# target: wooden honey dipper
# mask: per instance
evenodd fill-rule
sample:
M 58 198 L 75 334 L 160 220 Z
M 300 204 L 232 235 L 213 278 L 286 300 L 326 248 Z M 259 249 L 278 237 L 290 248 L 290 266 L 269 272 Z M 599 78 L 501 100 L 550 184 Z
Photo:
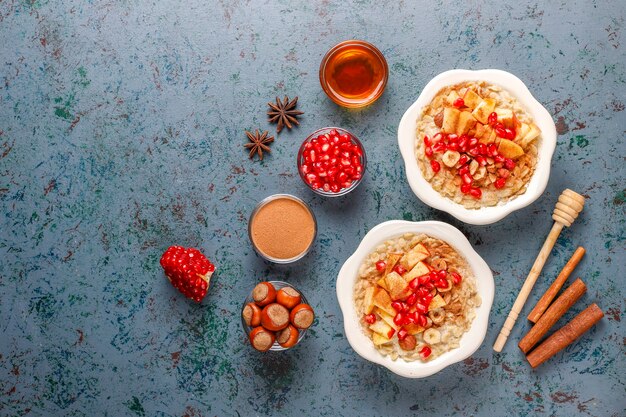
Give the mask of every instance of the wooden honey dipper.
M 583 208 L 585 201 L 584 197 L 569 189 L 565 189 L 561 194 L 555 207 L 552 217 L 555 222 L 534 263 L 526 279 L 498 336 L 493 348 L 497 353 L 502 350 L 511 331 L 537 279 L 541 272 L 546 261 L 562 230 L 565 226 L 569 227 L 575 220 Z

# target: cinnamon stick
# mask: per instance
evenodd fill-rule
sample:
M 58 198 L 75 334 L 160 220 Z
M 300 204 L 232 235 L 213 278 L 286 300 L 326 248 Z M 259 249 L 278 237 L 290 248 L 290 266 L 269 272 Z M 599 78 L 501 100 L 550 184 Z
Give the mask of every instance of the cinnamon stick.
M 594 303 L 581 312 L 572 320 L 549 337 L 526 357 L 532 368 L 535 368 L 556 354 L 569 345 L 581 336 L 601 319 L 604 315 L 600 308 Z
M 527 317 L 529 321 L 536 323 L 549 306 L 552 301 L 556 296 L 569 276 L 573 271 L 581 260 L 585 253 L 585 249 L 582 247 L 578 247 L 555 280 L 541 298 Z
M 518 345 L 522 352 L 527 353 L 531 348 L 537 344 L 540 340 L 558 320 L 586 291 L 586 286 L 579 277 L 568 287 L 546 311 L 531 329 L 520 341 Z

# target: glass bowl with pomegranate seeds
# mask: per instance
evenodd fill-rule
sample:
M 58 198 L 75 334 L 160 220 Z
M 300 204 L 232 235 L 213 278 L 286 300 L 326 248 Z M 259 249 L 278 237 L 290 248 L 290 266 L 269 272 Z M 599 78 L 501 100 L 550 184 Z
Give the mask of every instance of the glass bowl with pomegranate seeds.
M 361 183 L 366 167 L 367 160 L 363 146 L 356 136 L 344 129 L 336 127 L 327 127 L 315 131 L 305 139 L 300 148 L 297 158 L 298 170 L 302 179 L 309 188 L 316 193 L 323 196 L 334 197 L 345 195 L 354 189 Z

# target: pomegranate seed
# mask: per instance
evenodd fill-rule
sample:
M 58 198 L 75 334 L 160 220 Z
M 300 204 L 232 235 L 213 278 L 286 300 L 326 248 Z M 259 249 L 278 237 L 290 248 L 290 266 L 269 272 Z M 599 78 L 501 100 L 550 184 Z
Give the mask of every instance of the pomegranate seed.
M 423 287 L 429 290 L 431 290 L 435 287 L 434 286 L 431 282 L 426 282 L 428 283 L 423 284 Z
M 405 313 L 409 311 L 410 310 L 410 306 L 406 303 L 402 302 L 401 305 L 401 312 Z
M 429 294 L 429 290 L 426 288 L 422 286 L 417 291 L 418 296 L 422 298 L 428 296 Z
M 476 156 L 476 160 L 481 166 L 485 166 L 487 165 L 487 161 L 485 157 L 483 156 Z
M 338 131 L 335 129 L 331 129 L 328 133 L 329 136 L 338 136 Z
M 366 322 L 369 324 L 374 324 L 376 321 L 376 316 L 373 314 L 369 314 L 364 317 L 365 322 Z
M 464 194 L 468 194 L 469 193 L 471 189 L 471 185 L 469 184 L 462 184 L 460 188 L 462 193 Z
M 419 318 L 418 318 L 417 322 L 420 326 L 425 327 L 427 323 L 427 319 L 426 315 L 422 314 L 419 314 Z
M 475 198 L 478 199 L 480 199 L 482 195 L 482 191 L 478 188 L 472 188 L 470 191 L 470 195 Z
M 392 329 L 388 331 L 387 335 L 388 339 L 391 339 L 393 336 L 395 332 L 395 329 L 392 328 Z
M 426 146 L 430 146 L 431 144 L 431 142 L 428 136 L 424 136 L 423 140 L 425 145 Z
M 505 138 L 509 140 L 513 140 L 515 138 L 516 134 L 514 130 L 510 129 L 506 128 L 508 129 L 505 129 Z
M 468 162 L 469 159 L 467 155 L 462 155 L 459 160 L 458 163 L 461 165 L 463 165 Z
M 420 356 L 424 359 L 428 358 L 431 354 L 432 353 L 432 349 L 430 347 L 426 346 L 420 350 Z
M 438 142 L 432 147 L 432 148 L 434 152 L 441 152 L 446 150 L 446 144 L 442 141 Z
M 407 305 L 412 306 L 417 302 L 417 298 L 418 298 L 417 294 L 414 293 L 407 298 L 406 303 Z
M 403 329 L 399 330 L 397 335 L 399 340 L 404 340 L 408 334 L 407 330 Z
M 423 276 L 418 277 L 419 283 L 421 285 L 423 285 L 429 282 L 430 281 L 430 277 L 427 273 L 426 275 L 421 275 Z
M 444 270 L 439 270 L 438 273 L 438 278 L 441 279 L 446 279 L 447 277 L 447 272 Z
M 498 155 L 497 146 L 493 143 L 492 143 L 487 146 L 489 155 L 494 156 Z
M 435 283 L 435 287 L 439 288 L 444 289 L 448 288 L 448 281 L 445 279 L 440 279 Z
M 308 156 L 311 162 L 315 162 L 316 160 L 316 153 L 314 149 L 311 149 Z
M 339 136 L 339 141 L 342 143 L 349 143 L 350 141 L 350 136 L 347 134 L 343 134 Z
M 394 324 L 401 326 L 404 318 L 404 315 L 401 313 L 397 313 L 393 320 Z
M 496 163 L 502 163 L 506 160 L 505 159 L 504 157 L 500 155 L 496 155 L 495 157 L 494 155 L 494 159 Z
M 458 98 L 453 102 L 453 106 L 458 107 L 456 108 L 464 107 L 465 104 L 463 99 L 462 98 Z
M 402 310 L 402 306 L 401 302 L 397 301 L 395 301 L 391 303 L 392 308 L 398 312 L 400 312 Z
M 432 147 L 428 146 L 426 146 L 424 152 L 426 156 L 430 158 L 433 154 L 433 150 Z
M 488 155 L 488 152 L 486 144 L 480 143 L 477 145 L 477 149 L 480 155 Z
M 504 162 L 504 164 L 505 168 L 509 170 L 513 170 L 515 167 L 515 163 L 512 159 L 506 158 Z
M 313 173 L 310 173 L 306 175 L 306 179 L 309 184 L 311 184 L 317 180 L 317 175 Z
M 426 314 L 428 312 L 428 308 L 425 304 L 419 303 L 417 303 L 416 306 L 416 310 L 422 314 Z
M 429 279 L 430 281 L 434 281 L 438 279 L 438 273 L 435 271 L 431 271 L 429 274 Z
M 417 277 L 409 282 L 409 287 L 412 289 L 410 290 L 416 291 L 419 285 L 419 280 Z
M 454 142 L 450 143 L 448 143 L 447 148 L 447 150 L 456 151 L 458 150 L 458 143 Z
M 339 185 L 333 183 L 333 184 L 330 185 L 330 191 L 336 193 L 340 191 L 340 189 Z
M 460 283 L 461 283 L 462 279 L 461 275 L 456 272 L 451 272 L 451 274 L 454 284 L 457 285 Z
M 498 137 L 506 138 L 507 133 L 505 128 L 496 127 L 495 130 Z
M 470 138 L 468 142 L 468 146 L 469 148 L 473 148 L 477 146 L 478 144 L 479 143 L 477 138 Z
M 422 298 L 422 304 L 423 304 L 428 308 L 434 296 L 429 293 Z
M 461 151 L 464 152 L 467 150 L 467 145 L 468 139 L 467 139 L 462 136 L 461 137 L 458 143 L 460 152 Z
M 505 186 L 506 180 L 505 178 L 499 178 L 495 181 L 494 185 L 496 189 L 501 189 Z
M 488 120 L 488 124 L 493 127 L 497 122 L 498 117 L 496 112 L 493 112 L 489 115 Z
M 468 150 L 467 153 L 473 157 L 476 157 L 479 153 L 477 149 L 476 148 L 472 148 Z
M 324 190 L 322 191 L 329 192 L 330 190 L 330 185 L 328 183 L 324 183 L 322 189 Z
M 473 177 L 468 173 L 463 173 L 461 177 L 464 184 L 468 184 L 468 185 L 472 183 L 473 179 Z
M 408 271 L 404 268 L 404 267 L 400 265 L 396 265 L 393 270 L 400 275 L 402 275 Z
M 381 260 L 377 262 L 376 262 L 375 266 L 377 271 L 380 272 L 384 271 L 386 268 L 386 262 L 382 260 Z
M 441 167 L 439 162 L 434 160 L 431 160 L 430 162 L 432 170 L 436 173 L 440 171 Z

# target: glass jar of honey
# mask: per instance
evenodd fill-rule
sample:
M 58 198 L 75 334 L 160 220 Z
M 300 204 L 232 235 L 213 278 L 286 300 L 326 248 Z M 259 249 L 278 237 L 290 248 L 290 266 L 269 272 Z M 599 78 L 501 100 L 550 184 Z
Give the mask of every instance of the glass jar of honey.
M 386 60 L 380 51 L 373 45 L 367 42 L 359 40 L 347 40 L 336 45 L 328 51 L 321 62 L 319 74 L 321 86 L 325 92 L 336 104 L 350 108 L 364 107 L 374 102 L 383 94 L 388 78 L 388 68 Z

